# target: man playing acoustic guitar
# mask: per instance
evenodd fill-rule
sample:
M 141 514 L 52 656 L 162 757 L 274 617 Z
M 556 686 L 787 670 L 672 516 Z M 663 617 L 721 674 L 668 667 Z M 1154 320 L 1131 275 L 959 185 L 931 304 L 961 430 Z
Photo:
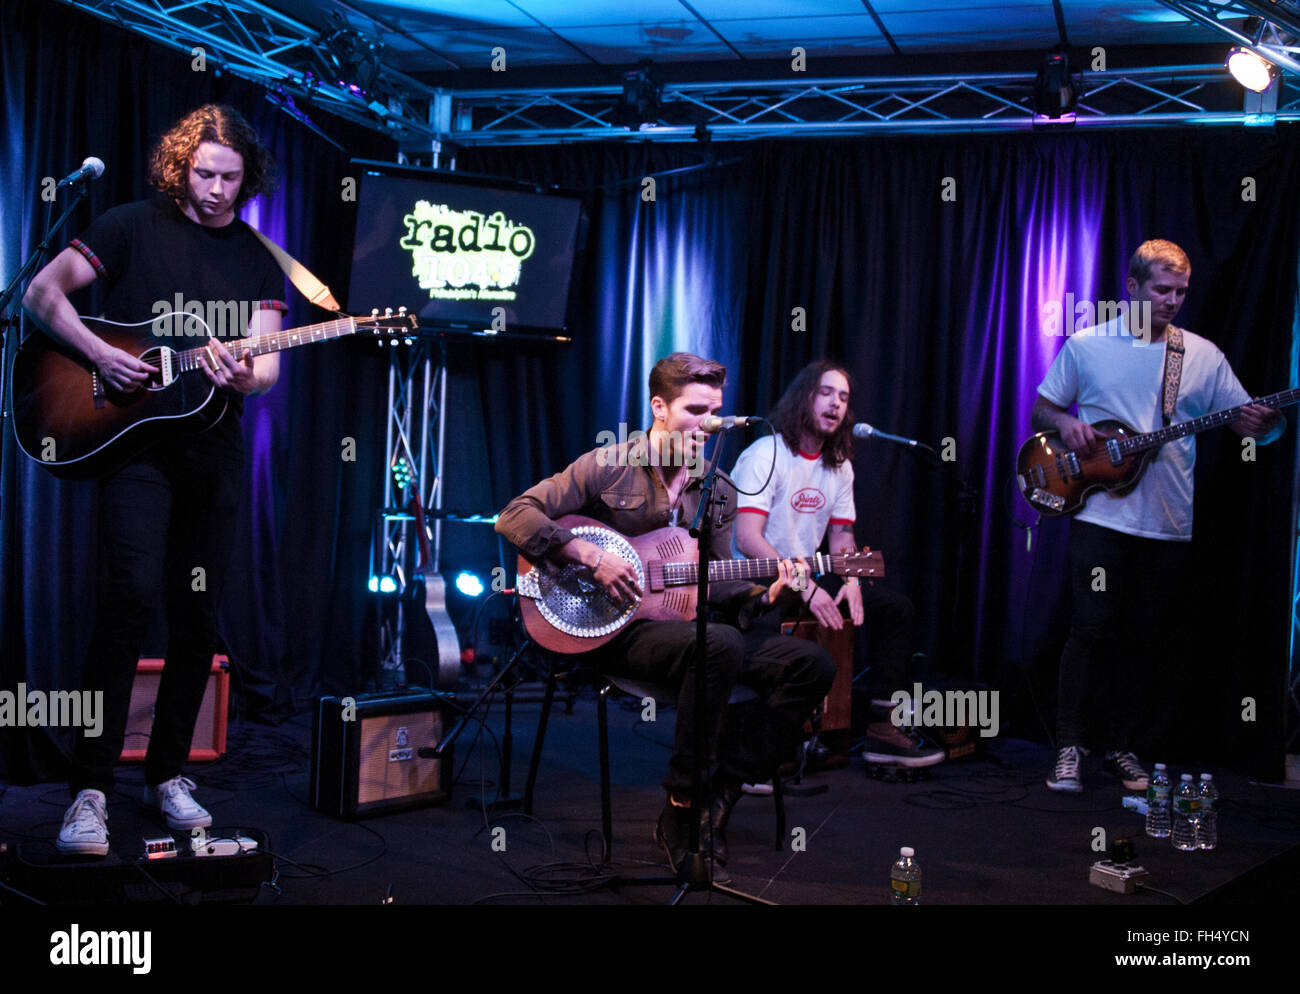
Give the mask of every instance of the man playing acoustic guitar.
M 1059 667 L 1057 759 L 1046 786 L 1055 791 L 1081 791 L 1080 765 L 1091 683 L 1100 684 L 1110 704 L 1104 767 L 1133 791 L 1147 788 L 1148 776 L 1134 752 L 1139 715 L 1149 713 L 1179 626 L 1178 606 L 1192 537 L 1194 436 L 1168 441 L 1156 451 L 1135 489 L 1122 495 L 1095 493 L 1070 525 L 1070 563 L 1074 613 Z M 1171 324 L 1187 293 L 1191 263 L 1183 250 L 1171 242 L 1156 239 L 1139 245 L 1129 264 L 1127 311 L 1109 323 L 1070 336 L 1040 385 L 1031 420 L 1035 431 L 1057 431 L 1067 449 L 1089 454 L 1105 447 L 1105 438 L 1089 425 L 1108 418 L 1122 421 L 1138 432 L 1152 432 L 1165 423 L 1186 421 L 1224 408 L 1242 406 L 1232 430 L 1266 444 L 1280 435 L 1286 425 L 1278 411 L 1254 404 L 1216 345 Z M 1127 323 L 1136 308 L 1150 307 L 1150 321 Z M 1130 328 L 1149 327 L 1150 335 L 1132 335 Z M 1068 415 L 1067 408 L 1077 402 L 1079 419 Z M 1104 583 L 1098 585 L 1096 569 L 1104 569 Z M 1181 345 L 1181 373 L 1175 373 Z M 1165 406 L 1176 402 L 1170 417 Z
M 745 634 L 730 624 L 710 622 L 703 671 L 706 680 L 707 742 L 695 742 L 691 664 L 697 627 L 690 621 L 636 620 L 592 656 L 600 672 L 667 685 L 678 695 L 675 744 L 664 786 L 669 794 L 655 833 L 675 871 L 688 847 L 690 798 L 696 749 L 704 751 L 713 803 L 701 816 L 702 828 L 711 828 L 715 862 L 726 864 L 724 830 L 743 783 L 767 781 L 797 743 L 805 721 L 830 689 L 835 670 L 829 655 L 813 642 L 752 630 Z M 563 471 L 526 491 L 501 512 L 496 529 L 533 562 L 583 564 L 608 599 L 623 604 L 643 595 L 634 568 L 621 557 L 562 528 L 553 520 L 572 513 L 594 518 L 630 538 L 669 525 L 690 526 L 701 499 L 699 450 L 706 437 L 697 431 L 703 418 L 721 409 L 726 370 L 720 363 L 687 353 L 675 353 L 656 362 L 648 379 L 653 424 L 648 436 L 586 453 Z M 739 619 L 791 596 L 792 563 L 781 562 L 779 578 L 766 589 L 743 580 L 714 581 L 709 588 L 710 606 Z M 714 496 L 726 499 L 707 559 L 729 560 L 737 505 L 734 488 L 720 475 Z M 736 680 L 754 685 L 762 695 L 761 706 L 746 709 L 745 721 L 729 720 L 720 743 L 729 694 Z
M 106 799 L 113 786 L 113 767 L 123 746 L 131 689 L 152 606 L 165 591 L 169 640 L 145 765 L 145 803 L 158 807 L 170 828 L 183 831 L 212 824 L 210 815 L 189 794 L 194 785 L 182 773 L 217 642 L 215 611 L 232 549 L 242 476 L 242 438 L 239 420 L 243 396 L 268 391 L 278 378 L 279 358 L 275 352 L 236 362 L 218 338 L 211 338 L 204 372 L 230 404 L 216 425 L 201 434 L 158 442 L 100 480 L 96 619 L 82 685 L 104 693 L 105 726 L 99 738 L 77 738 L 70 787 L 76 798 L 64 818 L 57 845 L 63 853 L 102 856 L 108 852 Z M 149 321 L 160 302 L 258 302 L 250 326 L 214 330 L 230 337 L 278 332 L 284 306 L 284 278 L 274 259 L 237 215 L 240 207 L 272 186 L 271 159 L 246 120 L 228 106 L 206 105 L 186 116 L 162 137 L 151 158 L 150 181 L 161 193 L 159 197 L 109 210 L 34 277 L 23 304 L 54 339 L 87 359 L 109 390 L 130 394 L 158 373 L 153 366 L 95 336 L 78 317 L 67 295 L 102 279 L 104 318 L 123 323 Z

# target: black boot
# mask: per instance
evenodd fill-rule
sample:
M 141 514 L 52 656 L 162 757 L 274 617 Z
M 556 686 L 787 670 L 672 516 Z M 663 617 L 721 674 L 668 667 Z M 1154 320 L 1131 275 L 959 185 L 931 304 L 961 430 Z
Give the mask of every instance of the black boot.
M 725 833 L 727 824 L 734 808 L 739 799 L 744 796 L 740 781 L 727 781 L 715 793 L 711 808 L 711 814 L 713 841 L 713 850 L 716 862 L 725 866 L 728 860 L 729 853 Z

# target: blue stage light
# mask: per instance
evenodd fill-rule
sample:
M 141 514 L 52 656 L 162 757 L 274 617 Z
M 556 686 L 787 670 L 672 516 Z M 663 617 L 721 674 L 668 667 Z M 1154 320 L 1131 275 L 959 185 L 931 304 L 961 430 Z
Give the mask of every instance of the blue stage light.
M 463 571 L 456 576 L 455 585 L 458 591 L 467 596 L 472 597 L 481 596 L 485 589 L 483 581 L 475 574 Z

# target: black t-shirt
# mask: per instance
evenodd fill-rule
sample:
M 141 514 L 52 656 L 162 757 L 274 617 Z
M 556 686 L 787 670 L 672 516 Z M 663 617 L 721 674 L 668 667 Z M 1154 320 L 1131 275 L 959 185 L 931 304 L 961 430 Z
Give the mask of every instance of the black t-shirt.
M 284 275 L 269 252 L 241 219 L 219 228 L 206 227 L 187 218 L 170 198 L 162 196 L 120 206 L 104 213 L 71 245 L 89 261 L 100 278 L 107 281 L 101 316 L 120 323 L 150 322 L 152 334 L 178 350 L 201 346 L 208 333 L 225 339 L 248 335 L 248 323 L 257 310 L 268 308 L 286 312 Z M 188 318 L 165 318 L 168 313 L 201 316 L 203 324 Z M 232 394 L 235 410 L 242 410 L 242 395 Z

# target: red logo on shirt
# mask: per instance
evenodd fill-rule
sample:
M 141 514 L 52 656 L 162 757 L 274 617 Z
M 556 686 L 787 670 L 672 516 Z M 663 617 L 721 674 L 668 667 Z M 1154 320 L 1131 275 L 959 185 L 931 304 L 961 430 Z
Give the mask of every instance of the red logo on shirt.
M 826 498 L 820 490 L 813 487 L 807 487 L 793 494 L 790 500 L 791 507 L 796 511 L 802 513 L 813 513 L 825 506 Z

